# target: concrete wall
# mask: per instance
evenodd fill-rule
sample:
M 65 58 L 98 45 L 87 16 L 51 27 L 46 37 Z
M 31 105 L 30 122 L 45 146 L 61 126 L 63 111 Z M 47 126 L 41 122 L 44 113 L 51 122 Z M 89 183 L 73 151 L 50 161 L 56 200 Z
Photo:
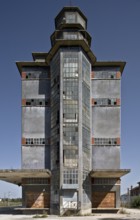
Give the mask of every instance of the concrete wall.
M 50 80 L 25 80 L 23 81 L 22 82 L 22 98 L 25 99 L 32 99 L 36 98 L 37 99 L 50 98 Z
M 116 77 L 118 68 L 100 67 L 94 70 L 95 75 L 95 79 L 94 77 L 91 82 L 92 92 L 92 99 L 96 101 L 96 104 L 93 104 L 92 109 L 92 137 L 99 139 L 120 139 L 120 103 L 113 101 L 109 104 L 108 101 L 104 102 L 106 104 L 98 104 L 98 98 L 100 102 L 101 99 L 114 100 L 120 100 L 121 92 L 121 87 L 120 89 L 121 84 L 120 79 Z M 108 146 L 105 141 L 101 144 L 92 144 L 92 169 L 120 169 L 120 142 L 113 145 Z M 112 78 L 109 76 L 113 76 Z
M 92 80 L 92 97 L 95 98 L 119 98 L 120 96 L 120 80 Z
M 92 161 L 92 165 L 93 169 L 119 169 L 120 167 L 120 147 L 118 146 L 92 146 L 93 151 L 92 152 L 92 156 L 93 160 Z
M 22 136 L 26 138 L 42 138 L 46 137 L 46 138 L 50 137 L 50 108 L 40 107 L 23 107 L 22 110 Z
M 95 138 L 113 138 L 120 137 L 120 107 L 93 107 L 92 110 L 92 136 Z
M 43 146 L 36 147 L 34 146 L 29 147 L 31 146 L 25 147 L 27 146 L 22 146 L 22 168 L 25 169 L 29 168 L 32 169 L 43 169 L 45 166 L 45 147 Z
M 27 168 L 34 169 L 43 169 L 45 168 L 50 169 L 50 146 L 22 146 L 22 168 L 25 169 L 29 169 Z
M 47 144 L 51 143 L 50 142 L 51 129 L 51 113 L 50 106 L 36 106 L 35 104 L 30 106 L 30 107 L 25 104 L 22 108 L 22 138 L 26 139 L 37 138 L 35 139 L 43 138 Z M 37 99 L 42 100 L 46 100 L 50 99 L 50 80 L 47 73 L 50 70 L 43 68 L 34 66 L 29 68 L 28 67 L 23 69 L 23 70 L 27 75 L 31 73 L 33 75 L 30 75 L 26 80 L 26 78 L 22 80 L 22 100 L 28 100 L 35 100 Z M 30 145 L 32 146 L 25 144 L 27 143 L 21 143 L 23 144 L 22 149 L 22 168 L 29 169 L 37 169 L 50 168 L 50 146 L 48 145 L 41 145 L 36 146 L 35 144 Z

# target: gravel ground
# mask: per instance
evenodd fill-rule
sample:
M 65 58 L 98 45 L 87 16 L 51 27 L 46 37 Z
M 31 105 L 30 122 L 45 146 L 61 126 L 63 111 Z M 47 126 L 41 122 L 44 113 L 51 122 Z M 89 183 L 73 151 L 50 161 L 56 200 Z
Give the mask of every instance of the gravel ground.
M 123 209 L 124 214 L 95 214 L 91 216 L 82 216 L 64 217 L 52 216 L 48 216 L 46 219 L 45 217 L 44 219 L 56 220 L 76 220 L 109 220 L 140 220 L 140 210 L 134 209 Z M 24 220 L 39 219 L 43 219 L 44 218 L 39 218 L 34 218 L 33 219 L 34 215 L 13 215 L 1 214 L 0 216 L 0 220 Z

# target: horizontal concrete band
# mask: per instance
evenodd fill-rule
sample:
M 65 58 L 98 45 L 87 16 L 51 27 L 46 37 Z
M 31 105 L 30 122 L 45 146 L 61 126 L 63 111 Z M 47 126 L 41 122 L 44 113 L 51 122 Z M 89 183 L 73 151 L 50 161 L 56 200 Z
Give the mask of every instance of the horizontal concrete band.
M 20 186 L 22 183 L 22 179 L 25 178 L 50 178 L 51 176 L 51 171 L 47 169 L 11 169 L 8 169 L 4 170 L 0 170 L 0 180 L 1 180 L 15 184 Z M 90 172 L 90 176 L 95 178 L 99 177 L 103 178 L 103 177 L 107 178 L 111 178 L 120 177 L 125 175 L 130 172 L 130 169 L 123 169 L 109 170 L 95 169 L 97 170 L 93 170 Z
M 0 180 L 1 180 L 15 184 L 20 186 L 22 183 L 22 179 L 25 178 L 49 178 L 51 177 L 51 173 L 50 170 L 46 169 L 7 169 L 3 170 L 0 170 Z
M 118 178 L 123 176 L 129 173 L 130 171 L 130 169 L 115 169 L 111 170 L 107 169 L 109 170 L 105 169 L 107 170 L 97 169 L 96 170 L 92 170 L 90 173 L 90 176 L 95 178 L 99 177 L 104 178 L 113 178 L 118 177 Z

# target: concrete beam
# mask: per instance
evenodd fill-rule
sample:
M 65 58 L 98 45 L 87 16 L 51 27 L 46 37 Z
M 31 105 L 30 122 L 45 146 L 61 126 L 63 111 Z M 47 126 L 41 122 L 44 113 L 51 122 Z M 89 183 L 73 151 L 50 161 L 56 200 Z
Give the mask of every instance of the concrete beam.
M 51 176 L 51 172 L 47 169 L 8 169 L 4 170 L 0 170 L 0 180 L 15 184 L 20 186 L 22 183 L 22 179 L 25 178 L 50 178 Z
M 90 172 L 90 176 L 96 178 L 119 178 L 129 173 L 130 171 L 130 169 L 112 169 L 114 170 L 106 169 L 101 170 L 103 169 L 95 169 L 97 170 L 93 170 Z

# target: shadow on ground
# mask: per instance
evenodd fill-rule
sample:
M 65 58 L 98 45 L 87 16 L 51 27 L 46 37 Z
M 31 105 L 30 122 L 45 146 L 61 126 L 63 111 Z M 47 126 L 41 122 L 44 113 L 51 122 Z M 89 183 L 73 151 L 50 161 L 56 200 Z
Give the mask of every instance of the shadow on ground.
M 15 207 L 0 207 L 0 214 L 12 214 L 16 215 L 17 214 L 21 214 L 18 209 L 17 211 L 16 208 L 19 208 L 17 206 Z

